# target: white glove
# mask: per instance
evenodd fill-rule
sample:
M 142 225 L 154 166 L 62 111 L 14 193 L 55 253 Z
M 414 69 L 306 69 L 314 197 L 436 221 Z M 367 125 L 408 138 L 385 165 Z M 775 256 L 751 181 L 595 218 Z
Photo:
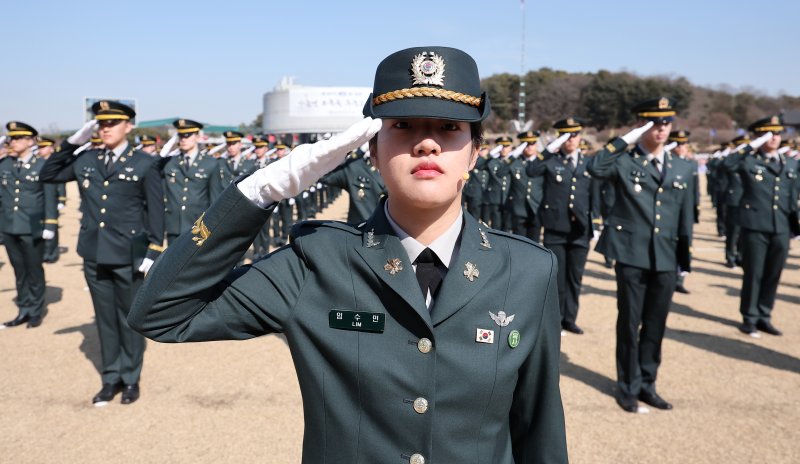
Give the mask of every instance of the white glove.
M 778 154 L 783 155 L 784 155 L 790 151 L 792 149 L 788 146 L 784 146 L 778 150 Z
M 0 136 L 0 146 L 2 146 L 5 142 L 7 138 L 7 136 Z
M 641 127 L 632 130 L 626 134 L 622 136 L 622 139 L 628 144 L 636 143 L 640 138 L 646 132 L 654 125 L 654 121 L 650 121 Z
M 311 193 L 315 193 L 316 192 L 316 188 L 313 186 L 309 188 L 309 190 Z
M 308 198 L 309 195 L 308 192 L 304 191 L 302 194 L 302 198 L 304 199 Z
M 289 198 L 288 200 L 288 204 L 291 206 L 295 205 L 296 201 L 295 198 Z
M 51 240 L 55 238 L 55 232 L 50 230 L 48 230 L 46 229 L 42 231 L 42 238 L 45 240 Z
M 328 140 L 322 140 L 312 144 L 304 144 L 297 147 L 288 155 L 255 172 L 254 174 L 239 182 L 238 187 L 243 194 L 257 204 L 263 207 L 271 203 L 295 196 L 343 162 L 348 153 L 360 145 L 370 140 L 380 129 L 382 124 L 380 120 L 367 117 Z
M 515 158 L 522 154 L 522 153 L 527 146 L 528 142 L 524 142 L 521 144 L 512 151 L 509 156 Z
M 215 154 L 226 147 L 227 143 L 223 143 L 216 146 L 209 150 L 208 149 L 208 153 L 209 155 L 213 155 Z
M 323 184 L 319 182 L 316 185 L 317 189 L 321 189 L 323 188 Z
M 673 142 L 663 147 L 666 149 L 664 150 L 670 151 L 674 149 L 678 144 L 677 142 Z
M 57 210 L 60 211 L 64 209 L 65 208 L 65 204 L 63 203 L 58 203 L 57 206 Z
M 178 135 L 176 134 L 170 138 L 162 148 L 160 152 L 160 156 L 162 157 L 166 157 L 171 156 L 170 153 L 172 150 L 173 146 L 177 143 L 178 139 Z
M 277 148 L 271 148 L 273 149 L 269 149 L 265 154 L 266 157 L 268 157 L 275 153 L 277 150 Z
M 727 148 L 721 152 L 720 157 L 726 157 L 730 154 L 731 150 L 731 148 Z
M 74 154 L 72 155 L 76 156 L 87 149 L 91 147 L 91 142 L 88 142 L 82 145 L 72 153 Z
M 557 153 L 560 149 L 560 148 L 566 140 L 570 138 L 571 133 L 564 133 L 556 139 L 546 146 L 546 150 L 551 153 Z
M 773 134 L 772 132 L 768 132 L 763 135 L 750 142 L 749 144 L 752 149 L 755 150 L 759 149 L 761 146 L 772 138 Z
M 77 131 L 71 136 L 67 140 L 70 144 L 75 145 L 82 145 L 89 141 L 91 137 L 92 133 L 99 126 L 96 120 L 92 119 L 86 123 Z
M 249 155 L 255 150 L 255 146 L 253 146 L 247 149 L 242 152 L 241 157 L 244 159 L 248 159 Z
M 279 211 L 279 207 L 280 206 L 276 205 L 273 211 L 273 214 L 278 214 Z
M 145 258 L 142 263 L 138 269 L 138 271 L 146 275 L 149 271 L 154 262 L 154 260 L 147 258 Z
M 500 156 L 500 151 L 502 150 L 503 146 L 501 145 L 496 145 L 489 153 L 489 154 L 492 158 L 496 158 Z
M 601 231 L 599 230 L 593 230 L 592 235 L 592 241 L 598 241 L 601 235 Z

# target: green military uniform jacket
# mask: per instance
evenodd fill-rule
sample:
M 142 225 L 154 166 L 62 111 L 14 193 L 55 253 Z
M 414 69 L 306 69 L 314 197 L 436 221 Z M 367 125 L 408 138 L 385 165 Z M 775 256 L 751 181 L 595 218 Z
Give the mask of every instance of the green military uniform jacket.
M 679 264 L 683 270 L 691 271 L 690 251 L 694 218 L 692 188 L 693 176 L 691 164 L 665 151 L 664 158 L 666 172 L 663 182 L 657 169 L 646 157 L 638 145 L 633 151 L 624 151 L 627 145 L 621 138 L 615 138 L 594 156 L 594 162 L 587 167 L 590 174 L 601 179 L 607 179 L 614 184 L 615 200 L 596 248 L 607 257 L 627 265 L 655 271 L 674 271 Z
M 81 199 L 81 223 L 77 251 L 84 260 L 103 265 L 129 265 L 138 266 L 145 257 L 155 260 L 163 248 L 164 230 L 163 185 L 157 159 L 142 151 L 133 150 L 130 145 L 114 164 L 110 172 L 106 172 L 103 150 L 88 150 L 76 156 L 72 153 L 79 147 L 65 142 L 61 151 L 50 156 L 41 171 L 40 178 L 41 182 L 56 183 L 77 181 Z
M 162 171 L 164 182 L 165 221 L 166 233 L 172 235 L 176 235 L 190 230 L 193 224 L 197 219 L 221 193 L 223 189 L 222 180 L 219 174 L 220 168 L 220 161 L 203 153 L 198 153 L 195 159 L 187 169 L 184 164 L 182 155 L 166 158 Z
M 728 155 L 722 165 L 728 171 L 739 175 L 743 189 L 739 210 L 739 225 L 744 229 L 760 232 L 780 234 L 800 234 L 797 221 L 798 203 L 798 161 L 779 154 L 780 162 L 769 160 L 760 151 L 754 153 L 749 145 L 739 151 Z
M 522 155 L 512 161 L 509 170 L 510 182 L 509 197 L 508 195 L 507 206 L 515 217 L 532 218 L 537 214 L 542 198 L 542 183 L 533 177 L 528 175 L 528 170 L 537 162 L 536 158 L 527 159 Z
M 487 186 L 485 191 L 486 199 L 485 204 L 496 205 L 504 205 L 509 195 L 510 181 L 510 170 L 511 160 L 500 158 L 490 158 L 486 164 L 485 169 L 488 174 Z
M 471 202 L 477 205 L 481 205 L 483 202 L 483 198 L 487 176 L 488 175 L 484 169 L 488 159 L 478 156 L 474 167 L 470 172 L 470 177 L 465 184 L 462 191 L 462 195 L 465 201 Z
M 246 159 L 241 155 L 239 161 L 234 169 L 233 159 L 225 159 L 221 158 L 217 160 L 219 168 L 221 183 L 223 189 L 229 185 L 240 176 L 252 174 L 256 169 L 256 162 L 252 159 Z
M 297 370 L 305 411 L 304 463 L 394 463 L 409 462 L 448 463 L 485 462 L 499 464 L 567 461 L 563 413 L 559 387 L 559 313 L 556 283 L 557 265 L 553 254 L 526 239 L 484 228 L 465 213 L 460 247 L 429 311 L 403 246 L 389 224 L 381 201 L 370 219 L 359 228 L 336 222 L 311 222 L 295 225 L 290 245 L 249 266 L 231 271 L 271 212 L 257 207 L 233 185 L 209 208 L 195 233 L 180 236 L 150 271 L 129 315 L 130 325 L 152 339 L 164 342 L 245 339 L 276 332 L 285 334 Z M 477 330 L 493 330 L 493 343 L 476 343 Z M 490 312 L 499 317 L 499 310 L 514 318 L 501 327 L 493 321 Z M 508 342 L 513 329 L 520 333 Z
M 8 156 L 0 160 L 0 223 L 2 232 L 15 235 L 31 235 L 37 238 L 41 238 L 43 230 L 57 231 L 58 213 L 57 209 L 58 197 L 56 185 L 43 184 L 39 181 L 41 170 L 45 163 L 44 159 L 34 156 L 17 171 L 17 158 Z
M 359 224 L 368 218 L 378 203 L 379 199 L 387 192 L 382 178 L 376 168 L 362 157 L 353 154 L 341 165 L 323 177 L 320 181 L 324 184 L 345 190 L 349 195 L 349 205 L 347 222 L 351 224 Z

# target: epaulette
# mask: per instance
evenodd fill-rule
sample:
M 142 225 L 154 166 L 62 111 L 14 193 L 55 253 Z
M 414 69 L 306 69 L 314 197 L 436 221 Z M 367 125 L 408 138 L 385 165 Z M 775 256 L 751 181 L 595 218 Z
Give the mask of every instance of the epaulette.
M 301 237 L 310 233 L 311 233 L 318 228 L 329 228 L 341 230 L 356 235 L 360 235 L 361 231 L 351 225 L 343 222 L 326 220 L 307 220 L 293 225 L 290 232 L 290 240 Z
M 523 243 L 535 246 L 545 252 L 550 253 L 548 249 L 542 245 L 528 238 L 523 236 L 502 231 L 496 229 L 488 228 L 487 232 L 494 235 L 501 236 L 523 242 Z

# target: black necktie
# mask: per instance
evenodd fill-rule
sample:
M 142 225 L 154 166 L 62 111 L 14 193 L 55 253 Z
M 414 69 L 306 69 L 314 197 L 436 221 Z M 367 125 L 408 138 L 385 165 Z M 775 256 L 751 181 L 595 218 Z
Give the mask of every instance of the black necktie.
M 114 162 L 113 159 L 114 154 L 112 151 L 108 150 L 105 153 L 105 163 L 106 171 L 109 172 L 111 171 Z
M 183 166 L 185 170 L 188 170 L 190 166 L 190 157 L 188 154 L 184 156 L 183 162 Z
M 427 299 L 428 291 L 430 291 L 431 296 L 434 297 L 442 281 L 442 275 L 439 266 L 444 266 L 430 248 L 426 248 L 416 259 L 416 276 L 422 292 L 423 297 Z
M 661 181 L 662 180 L 663 180 L 665 175 L 663 167 L 659 161 L 659 159 L 654 157 L 652 161 L 654 166 L 657 170 L 659 173 Z

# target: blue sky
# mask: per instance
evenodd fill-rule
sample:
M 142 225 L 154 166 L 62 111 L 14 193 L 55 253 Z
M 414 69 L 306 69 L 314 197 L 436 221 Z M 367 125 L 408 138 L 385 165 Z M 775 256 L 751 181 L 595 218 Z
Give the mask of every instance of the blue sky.
M 0 77 L 0 124 L 15 118 L 44 129 L 72 129 L 80 126 L 83 96 L 137 98 L 141 120 L 180 116 L 217 124 L 249 123 L 261 110 L 263 93 L 272 89 L 283 76 L 294 76 L 296 84 L 371 86 L 376 64 L 391 52 L 411 46 L 445 45 L 463 49 L 476 58 L 482 77 L 501 72 L 519 72 L 522 17 L 519 0 L 375 1 L 173 1 L 27 1 L 4 4 L 0 32 L 3 41 Z M 756 3 L 738 0 L 674 1 L 670 2 L 573 0 L 569 2 L 526 0 L 526 69 L 545 67 L 570 71 L 626 70 L 645 75 L 684 75 L 697 85 L 748 87 L 774 95 L 780 93 L 800 95 L 800 39 L 797 32 L 800 0 L 773 0 L 764 10 Z

